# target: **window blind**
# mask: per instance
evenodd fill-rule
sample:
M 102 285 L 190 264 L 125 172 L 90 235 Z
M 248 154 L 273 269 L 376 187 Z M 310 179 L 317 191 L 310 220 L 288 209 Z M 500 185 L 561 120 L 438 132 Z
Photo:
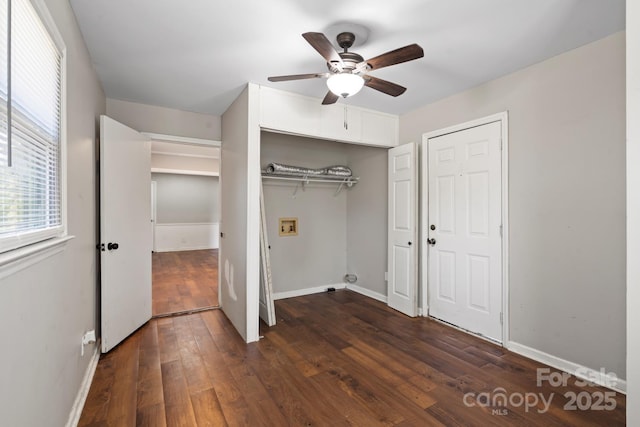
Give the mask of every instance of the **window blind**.
M 61 91 L 62 55 L 29 0 L 0 0 L 0 130 L 0 252 L 12 249 L 57 235 L 62 229 L 61 172 Z

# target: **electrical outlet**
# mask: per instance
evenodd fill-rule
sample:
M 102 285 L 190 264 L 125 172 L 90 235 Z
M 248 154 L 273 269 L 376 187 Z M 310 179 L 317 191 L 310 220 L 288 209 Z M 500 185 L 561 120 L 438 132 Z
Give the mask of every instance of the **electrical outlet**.
M 82 338 L 81 345 L 81 356 L 84 356 L 84 349 L 85 345 L 93 343 L 97 342 L 96 341 L 96 337 L 95 330 L 90 330 L 85 333 Z

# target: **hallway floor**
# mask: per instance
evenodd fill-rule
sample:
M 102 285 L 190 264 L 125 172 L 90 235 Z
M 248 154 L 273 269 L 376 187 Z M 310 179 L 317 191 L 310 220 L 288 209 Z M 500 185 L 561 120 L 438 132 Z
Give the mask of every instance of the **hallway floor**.
M 157 252 L 152 254 L 152 316 L 164 315 L 218 306 L 218 249 L 203 250 L 172 252 Z

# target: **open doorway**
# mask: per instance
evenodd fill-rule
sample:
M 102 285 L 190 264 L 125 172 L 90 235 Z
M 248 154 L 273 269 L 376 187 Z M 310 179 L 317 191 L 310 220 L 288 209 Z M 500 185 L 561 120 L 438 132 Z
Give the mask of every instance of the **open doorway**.
M 152 313 L 154 317 L 204 310 L 218 307 L 218 260 L 220 204 L 219 189 L 219 147 L 160 141 L 152 141 L 151 152 L 152 210 L 153 232 L 152 281 Z

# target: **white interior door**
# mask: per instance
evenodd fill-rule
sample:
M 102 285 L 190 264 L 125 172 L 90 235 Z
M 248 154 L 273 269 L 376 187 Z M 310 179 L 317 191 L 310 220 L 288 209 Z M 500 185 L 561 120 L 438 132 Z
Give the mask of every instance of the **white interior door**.
M 413 142 L 389 149 L 389 175 L 388 190 L 389 194 L 388 229 L 388 283 L 387 294 L 389 306 L 409 316 L 415 317 L 417 313 L 417 230 L 416 222 L 417 214 L 417 165 L 416 146 Z
M 151 318 L 151 259 L 152 241 L 150 163 L 150 143 L 149 138 L 105 116 L 100 116 L 100 205 L 101 251 L 101 303 L 102 353 L 107 352 Z
M 428 179 L 429 187 L 428 230 L 428 279 L 429 315 L 497 341 L 502 341 L 501 313 L 502 308 L 501 207 L 501 122 L 491 123 L 428 139 Z

